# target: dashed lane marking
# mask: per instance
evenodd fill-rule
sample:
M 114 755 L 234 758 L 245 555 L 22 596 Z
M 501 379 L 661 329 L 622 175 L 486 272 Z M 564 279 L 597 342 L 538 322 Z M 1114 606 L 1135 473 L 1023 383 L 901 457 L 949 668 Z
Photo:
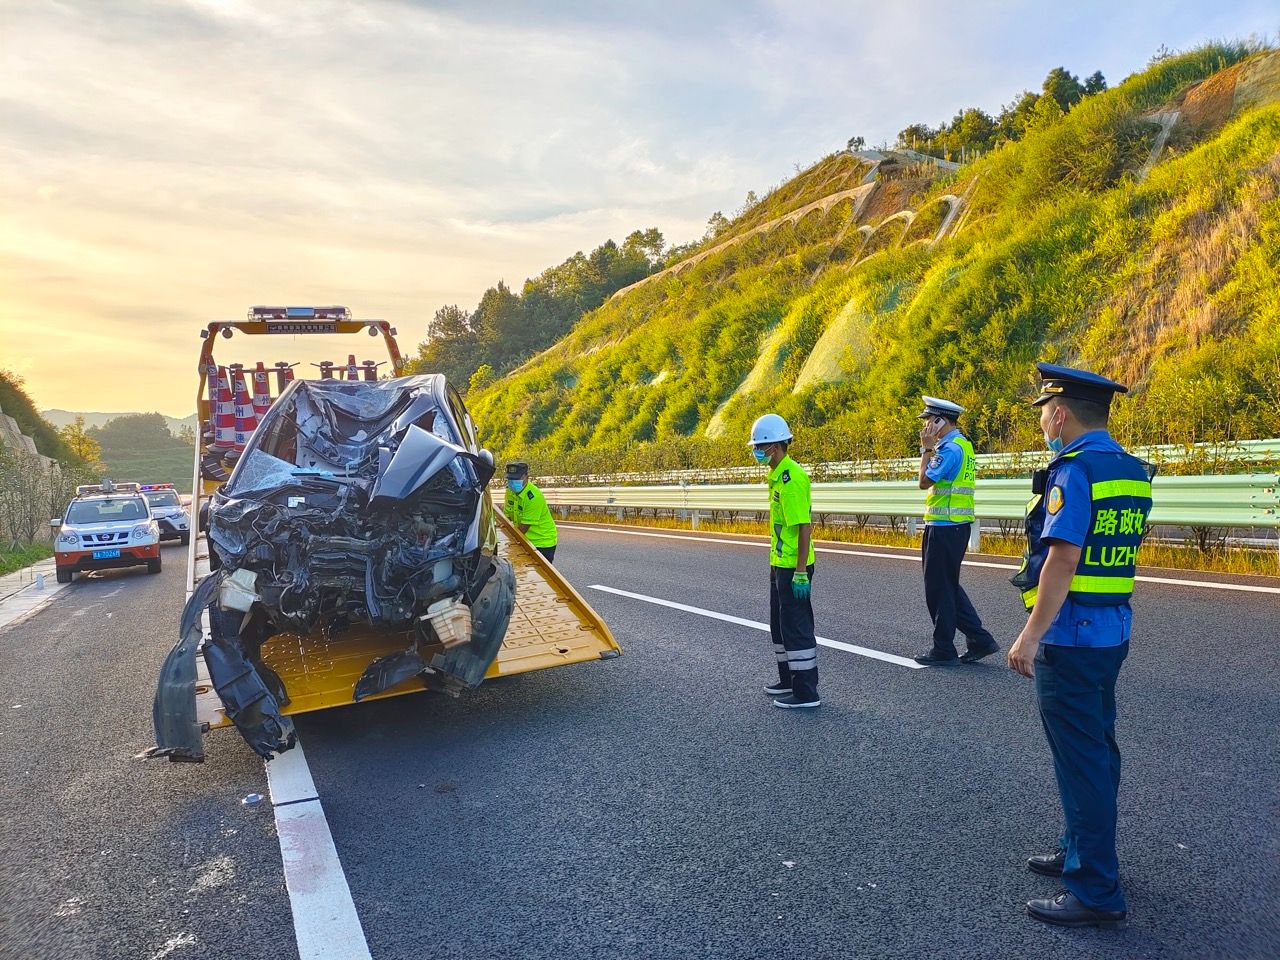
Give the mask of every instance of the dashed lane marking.
M 611 534 L 744 546 L 767 549 L 769 544 L 759 541 L 750 541 L 645 531 L 621 530 L 616 528 L 581 524 L 561 523 L 562 527 Z M 1280 587 L 1250 584 L 1195 580 L 1145 575 L 1138 575 L 1136 581 L 1183 587 L 1201 588 L 1280 595 Z M 815 553 L 822 553 L 905 561 L 919 564 L 920 560 L 919 554 L 911 555 L 815 546 Z M 1018 569 L 1018 565 L 972 560 L 964 560 L 962 565 L 1014 571 Z
M 266 763 L 267 780 L 275 817 L 300 960 L 370 960 L 370 952 L 333 839 L 300 742 L 293 749 Z
M 660 598 L 623 590 L 595 583 L 588 588 L 629 598 L 769 633 L 770 628 L 768 624 Z M 819 645 L 914 669 L 925 669 L 924 665 L 918 664 L 914 660 L 877 650 L 818 636 L 817 641 Z

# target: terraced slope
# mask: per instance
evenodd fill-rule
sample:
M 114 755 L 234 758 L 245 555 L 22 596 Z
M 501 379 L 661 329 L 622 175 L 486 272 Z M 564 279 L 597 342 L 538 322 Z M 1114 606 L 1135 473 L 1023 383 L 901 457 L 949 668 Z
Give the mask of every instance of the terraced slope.
M 625 290 L 585 317 L 562 341 L 468 401 L 496 453 L 525 456 L 557 473 L 740 462 L 747 425 L 764 409 L 784 413 L 802 436 L 804 456 L 815 459 L 902 455 L 912 449 L 919 393 L 946 394 L 972 410 L 968 425 L 984 449 L 1026 449 L 1039 441 L 1025 407 L 1034 359 L 1080 363 L 1134 384 L 1134 399 L 1118 409 L 1116 430 L 1132 442 L 1186 442 L 1230 436 L 1275 436 L 1280 423 L 1280 54 L 1216 45 L 1161 62 L 1110 91 L 1085 99 L 1064 117 L 955 171 L 947 171 L 906 158 L 844 153 L 823 159 L 673 267 Z

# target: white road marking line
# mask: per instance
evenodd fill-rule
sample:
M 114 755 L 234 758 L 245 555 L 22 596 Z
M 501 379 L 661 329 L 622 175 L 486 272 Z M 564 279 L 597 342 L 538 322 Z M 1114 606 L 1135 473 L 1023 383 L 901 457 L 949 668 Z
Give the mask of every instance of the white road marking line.
M 265 764 L 281 851 L 300 960 L 371 960 L 369 949 L 333 839 L 300 742 L 294 748 Z
M 757 541 L 747 541 L 642 531 L 620 530 L 616 528 L 567 523 L 561 523 L 563 527 L 613 534 L 746 546 L 767 549 L 768 544 Z M 1136 581 L 1167 585 L 1280 595 L 1280 587 L 1210 581 L 1191 580 L 1156 576 L 1138 575 Z M 899 560 L 920 563 L 920 556 L 823 547 L 816 547 L 814 552 Z M 1006 564 L 972 560 L 964 560 L 962 565 L 1014 571 L 1020 567 L 1015 564 Z
M 768 633 L 770 629 L 768 624 L 742 618 L 698 607 L 594 583 L 589 588 L 730 623 Z M 817 636 L 817 644 L 913 669 L 925 669 L 925 666 L 907 658 L 856 645 Z

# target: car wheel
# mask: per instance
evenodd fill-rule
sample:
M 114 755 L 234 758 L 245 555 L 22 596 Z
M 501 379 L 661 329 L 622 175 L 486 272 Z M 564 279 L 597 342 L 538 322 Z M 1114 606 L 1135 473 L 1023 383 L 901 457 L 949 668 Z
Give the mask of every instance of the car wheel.
M 185 533 L 181 535 L 180 540 L 181 544 L 184 546 L 188 545 L 190 541 L 190 533 Z
M 61 569 L 56 569 L 56 578 L 58 583 L 66 584 L 72 582 L 73 576 L 73 571 Z
M 162 561 L 159 557 L 155 559 L 147 561 L 147 570 L 148 574 L 159 574 L 162 569 Z

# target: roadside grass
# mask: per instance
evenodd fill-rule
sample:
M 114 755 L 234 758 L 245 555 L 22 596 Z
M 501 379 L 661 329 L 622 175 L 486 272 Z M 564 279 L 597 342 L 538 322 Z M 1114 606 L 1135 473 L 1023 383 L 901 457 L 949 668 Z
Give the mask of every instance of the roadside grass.
M 1193 542 L 1181 546 L 1166 542 L 1148 542 L 1141 547 L 1140 566 L 1210 573 L 1275 577 L 1280 576 L 1280 562 L 1274 549 L 1249 549 L 1214 545 L 1204 550 Z M 818 523 L 814 529 L 815 540 L 919 550 L 920 536 L 907 533 L 904 524 L 901 530 Z M 611 513 L 575 511 L 560 519 L 568 521 L 686 530 L 691 530 L 689 521 L 667 516 L 627 517 L 621 520 Z M 1020 559 L 1025 543 L 1021 536 L 1009 536 L 983 530 L 979 554 Z M 742 520 L 714 520 L 702 517 L 697 530 L 704 532 L 768 536 L 768 527 L 764 521 Z
M 53 555 L 53 551 L 50 546 L 41 544 L 31 544 L 10 550 L 0 547 L 0 575 L 8 574 Z

